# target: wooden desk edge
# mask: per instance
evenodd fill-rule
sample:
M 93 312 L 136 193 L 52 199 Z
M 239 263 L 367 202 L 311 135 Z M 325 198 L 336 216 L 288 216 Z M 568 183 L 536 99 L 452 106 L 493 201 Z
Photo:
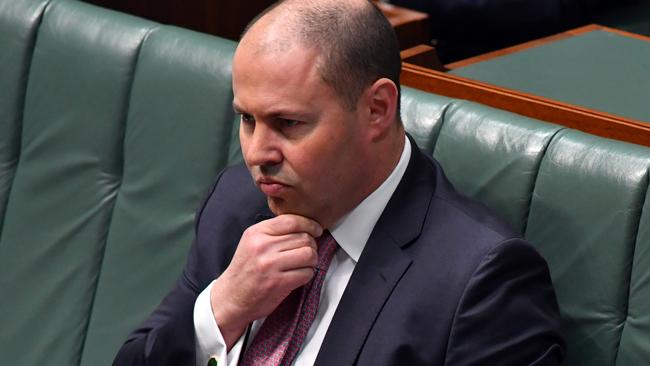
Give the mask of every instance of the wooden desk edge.
M 453 98 L 465 99 L 525 116 L 557 124 L 596 135 L 646 146 L 650 146 L 650 124 L 564 103 L 549 99 L 508 89 L 485 83 L 425 68 L 405 62 L 402 67 L 401 80 L 403 85 Z
M 406 8 L 387 3 L 379 2 L 376 1 L 375 4 L 381 11 L 386 17 L 394 28 L 402 26 L 409 23 L 416 22 L 424 21 L 428 20 L 429 16 L 427 13 L 425 13 Z
M 444 66 L 451 70 L 467 66 L 524 50 L 536 47 L 553 42 L 594 31 L 604 31 L 624 36 L 638 39 L 646 41 L 650 41 L 650 37 L 608 27 L 596 24 L 591 24 L 573 29 L 557 34 L 545 37 L 517 45 L 494 51 L 448 64 Z

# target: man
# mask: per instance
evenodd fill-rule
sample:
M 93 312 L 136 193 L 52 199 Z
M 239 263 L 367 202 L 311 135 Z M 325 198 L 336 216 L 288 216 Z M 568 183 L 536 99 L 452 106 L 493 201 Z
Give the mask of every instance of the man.
M 399 118 L 399 54 L 394 33 L 382 14 L 367 0 L 287 0 L 268 10 L 246 31 L 233 60 L 234 109 L 241 115 L 240 140 L 246 167 L 229 168 L 222 172 L 197 216 L 197 236 L 179 283 L 139 330 L 130 335 L 114 364 L 183 365 L 281 365 L 556 365 L 564 358 L 557 306 L 545 262 L 533 248 L 488 213 L 486 209 L 455 193 L 436 162 L 422 154 L 406 136 Z

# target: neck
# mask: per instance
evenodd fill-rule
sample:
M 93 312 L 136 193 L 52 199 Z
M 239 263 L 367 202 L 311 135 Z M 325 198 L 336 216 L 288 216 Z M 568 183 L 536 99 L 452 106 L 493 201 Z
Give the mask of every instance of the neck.
M 356 200 L 352 201 L 347 207 L 342 208 L 341 212 L 333 212 L 317 221 L 325 228 L 330 228 L 344 216 L 358 205 L 381 185 L 390 175 L 394 170 L 399 162 L 405 143 L 405 135 L 402 127 L 400 131 L 390 138 L 386 138 L 379 143 L 372 149 L 369 152 L 371 158 L 367 160 L 372 162 L 367 170 L 358 176 L 365 177 L 364 189 L 360 190 Z

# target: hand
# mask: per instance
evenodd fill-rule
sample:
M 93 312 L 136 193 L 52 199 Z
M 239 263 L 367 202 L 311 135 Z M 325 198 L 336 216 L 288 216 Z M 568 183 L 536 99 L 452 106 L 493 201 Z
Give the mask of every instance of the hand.
M 323 229 L 317 222 L 305 217 L 289 214 L 285 214 L 259 223 L 248 228 L 242 236 L 230 265 L 214 283 L 211 292 L 212 310 L 216 321 L 229 349 L 230 349 L 252 321 L 269 315 L 294 289 L 307 283 L 313 276 L 318 259 L 315 238 L 322 234 Z

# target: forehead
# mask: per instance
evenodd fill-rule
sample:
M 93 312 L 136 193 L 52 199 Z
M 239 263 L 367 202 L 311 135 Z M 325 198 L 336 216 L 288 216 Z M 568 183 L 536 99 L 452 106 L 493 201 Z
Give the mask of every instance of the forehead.
M 261 72 L 266 73 L 274 73 L 290 75 L 295 74 L 303 76 L 314 73 L 317 67 L 319 60 L 319 54 L 315 47 L 304 47 L 296 43 L 282 40 L 266 42 L 242 42 L 236 50 L 233 62 L 233 74 L 240 78 L 244 77 L 248 74 Z M 290 73 L 286 72 L 289 70 L 293 71 Z
M 309 106 L 317 103 L 323 99 L 331 98 L 334 94 L 331 89 L 323 80 L 318 70 L 319 54 L 315 48 L 296 45 L 272 49 L 256 47 L 250 44 L 243 44 L 237 49 L 233 63 L 233 80 L 234 104 L 241 109 L 248 111 L 255 108 L 266 109 L 278 103 L 291 103 Z

